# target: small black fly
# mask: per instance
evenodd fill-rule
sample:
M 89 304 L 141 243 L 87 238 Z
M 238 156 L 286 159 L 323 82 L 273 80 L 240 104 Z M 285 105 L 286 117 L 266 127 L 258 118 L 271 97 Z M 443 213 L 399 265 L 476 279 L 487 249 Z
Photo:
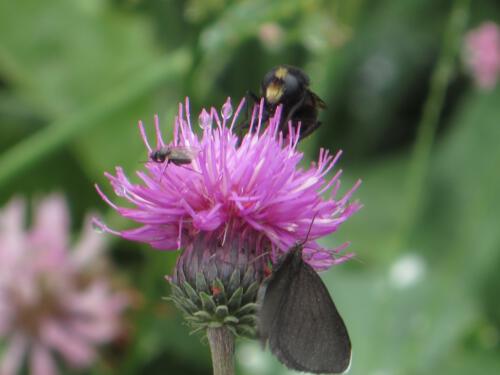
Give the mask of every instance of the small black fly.
M 188 164 L 190 164 L 195 157 L 197 153 L 192 149 L 187 147 L 175 146 L 164 146 L 150 152 L 149 157 L 151 161 L 161 164 L 166 162 L 167 164 L 172 163 L 178 166 Z

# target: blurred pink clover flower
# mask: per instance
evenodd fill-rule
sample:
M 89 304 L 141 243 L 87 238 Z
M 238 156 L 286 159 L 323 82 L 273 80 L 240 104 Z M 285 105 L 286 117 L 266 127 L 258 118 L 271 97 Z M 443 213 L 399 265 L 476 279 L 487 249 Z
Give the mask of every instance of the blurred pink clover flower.
M 62 197 L 54 195 L 41 201 L 33 212 L 34 222 L 31 229 L 25 231 L 25 202 L 20 199 L 13 199 L 0 213 L 0 342 L 5 344 L 0 356 L 0 375 L 18 374 L 26 358 L 29 372 L 36 375 L 50 375 L 58 373 L 54 353 L 71 366 L 81 368 L 90 366 L 96 358 L 96 345 L 112 341 L 121 331 L 121 314 L 128 303 L 126 295 L 113 289 L 105 273 L 96 272 L 96 267 L 102 262 L 103 238 L 93 230 L 89 219 L 77 244 L 71 250 L 69 243 L 69 220 L 66 206 Z
M 496 85 L 500 71 L 500 29 L 498 25 L 492 22 L 485 22 L 478 27 L 470 31 L 465 38 L 465 55 L 466 62 L 471 71 L 477 86 L 483 89 L 491 89 Z

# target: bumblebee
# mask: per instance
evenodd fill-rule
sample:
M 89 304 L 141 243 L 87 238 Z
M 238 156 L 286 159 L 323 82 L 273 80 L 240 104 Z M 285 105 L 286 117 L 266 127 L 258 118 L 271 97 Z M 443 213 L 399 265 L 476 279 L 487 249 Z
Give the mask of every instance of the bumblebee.
M 318 110 L 326 108 L 324 101 L 309 88 L 310 81 L 308 76 L 300 69 L 296 67 L 285 65 L 280 65 L 269 71 L 264 77 L 261 84 L 261 95 L 264 99 L 264 121 L 273 116 L 278 106 L 282 104 L 282 111 L 280 125 L 280 129 L 286 137 L 288 134 L 290 120 L 294 130 L 300 124 L 300 139 L 303 139 L 315 131 L 322 124 L 318 119 Z

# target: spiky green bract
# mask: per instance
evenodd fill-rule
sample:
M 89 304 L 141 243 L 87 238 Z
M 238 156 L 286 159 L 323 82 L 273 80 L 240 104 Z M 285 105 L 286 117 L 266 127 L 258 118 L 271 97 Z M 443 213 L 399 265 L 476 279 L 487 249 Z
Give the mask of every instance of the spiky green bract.
M 201 234 L 179 257 L 173 276 L 168 278 L 172 289 L 171 299 L 182 312 L 194 331 L 225 326 L 236 336 L 254 338 L 256 333 L 256 302 L 258 290 L 264 277 L 263 272 L 265 265 L 269 258 L 267 254 L 257 255 L 255 241 L 241 236 L 234 236 L 228 235 L 224 238 Z

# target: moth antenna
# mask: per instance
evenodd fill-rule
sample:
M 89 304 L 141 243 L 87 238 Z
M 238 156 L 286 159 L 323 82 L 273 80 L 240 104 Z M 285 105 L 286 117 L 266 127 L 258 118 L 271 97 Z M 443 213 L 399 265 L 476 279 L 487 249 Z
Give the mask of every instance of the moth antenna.
M 317 212 L 316 212 L 312 219 L 306 236 L 305 240 L 304 240 L 299 244 L 302 246 L 308 241 L 310 233 L 312 229 L 313 224 L 318 214 Z
M 355 261 L 363 265 L 367 264 L 366 263 L 363 259 L 359 259 L 359 257 L 355 256 L 354 256 L 349 259 L 352 259 L 354 261 Z

